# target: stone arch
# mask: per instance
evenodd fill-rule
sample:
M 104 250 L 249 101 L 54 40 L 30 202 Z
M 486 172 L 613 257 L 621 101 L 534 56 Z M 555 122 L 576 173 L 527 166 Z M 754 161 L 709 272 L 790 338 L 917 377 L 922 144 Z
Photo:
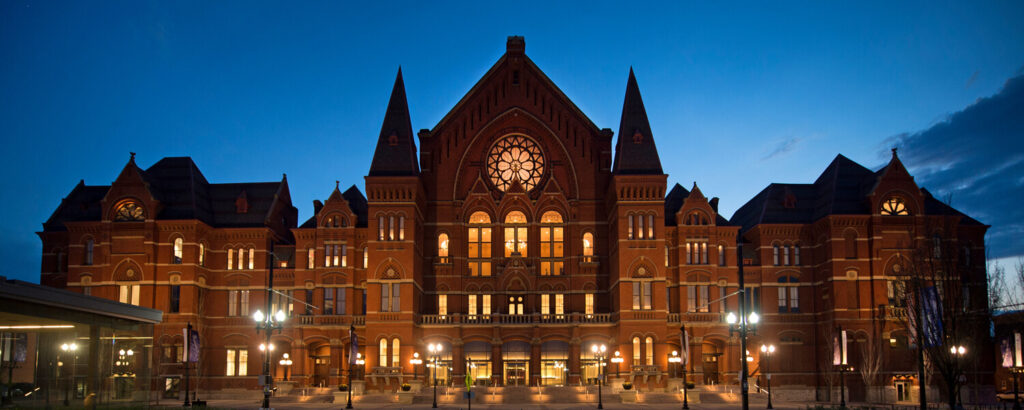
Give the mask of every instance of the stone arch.
M 405 271 L 403 267 L 399 261 L 392 257 L 388 257 L 378 263 L 374 276 L 379 279 L 402 279 L 406 278 Z
M 632 261 L 627 270 L 632 277 L 652 277 L 657 274 L 656 267 L 655 269 L 656 264 L 651 259 L 644 256 L 639 256 Z
M 922 209 L 917 200 L 917 195 L 900 188 L 895 188 L 887 191 L 883 194 L 877 196 L 877 199 L 871 211 L 872 214 L 880 214 L 883 203 L 892 197 L 898 197 L 904 201 L 904 205 L 908 211 L 910 216 L 923 215 Z
M 143 270 L 139 264 L 130 258 L 124 259 L 115 266 L 112 278 L 115 282 L 131 282 L 142 281 L 144 278 Z

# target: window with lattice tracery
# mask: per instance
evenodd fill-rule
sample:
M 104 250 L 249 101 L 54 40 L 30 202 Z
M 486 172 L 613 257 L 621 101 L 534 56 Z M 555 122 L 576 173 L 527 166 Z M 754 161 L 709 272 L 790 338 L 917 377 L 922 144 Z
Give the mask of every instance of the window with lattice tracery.
M 882 204 L 880 213 L 883 215 L 896 215 L 900 216 L 909 215 L 909 211 L 906 207 L 902 199 L 898 197 L 891 197 Z
M 488 175 L 495 187 L 502 191 L 506 191 L 514 181 L 519 181 L 525 191 L 529 191 L 536 187 L 542 177 L 545 167 L 545 161 L 539 147 L 530 139 L 521 135 L 510 135 L 501 139 L 493 146 L 488 154 L 486 162 Z

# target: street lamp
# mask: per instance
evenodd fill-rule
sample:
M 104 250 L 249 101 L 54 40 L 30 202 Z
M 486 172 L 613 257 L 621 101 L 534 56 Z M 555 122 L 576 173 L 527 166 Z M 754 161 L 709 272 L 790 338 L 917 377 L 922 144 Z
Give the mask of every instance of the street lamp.
M 267 409 L 271 408 L 269 403 L 272 386 L 272 378 L 270 374 L 270 361 L 271 353 L 274 349 L 274 345 L 270 343 L 271 334 L 275 330 L 279 331 L 283 328 L 283 324 L 287 317 L 283 310 L 279 310 L 275 313 L 271 315 L 265 315 L 262 311 L 258 310 L 253 314 L 253 318 L 256 324 L 257 333 L 263 329 L 265 336 L 265 342 L 260 344 L 259 349 L 264 352 L 264 366 L 262 378 L 264 397 L 261 409 Z M 268 288 L 267 308 L 269 313 L 271 309 L 271 300 Z
M 726 317 L 726 321 L 729 326 L 731 336 L 734 332 L 739 333 L 740 341 L 740 349 L 744 356 L 741 360 L 740 382 L 741 388 L 742 408 L 745 410 L 749 408 L 749 401 L 748 392 L 749 388 L 748 379 L 748 362 L 752 360 L 746 347 L 747 340 L 747 335 L 749 331 L 756 331 L 756 327 L 760 320 L 760 317 L 755 311 L 745 315 L 742 292 L 746 292 L 741 288 L 741 303 L 739 316 L 733 312 L 729 312 Z M 739 272 L 742 279 L 742 267 Z
M 289 353 L 283 353 L 282 359 L 279 362 L 280 366 L 284 366 L 285 371 L 284 380 L 288 382 L 289 374 L 289 368 L 293 363 L 289 356 Z
M 433 364 L 433 403 L 432 407 L 437 409 L 437 372 L 438 362 L 441 354 L 443 350 L 443 345 L 439 343 L 436 344 L 432 343 L 428 345 L 428 349 L 432 358 Z
M 668 362 L 672 364 L 673 368 L 670 376 L 674 378 L 677 372 L 678 363 L 680 363 L 682 359 L 679 355 L 678 351 L 674 350 L 671 355 L 668 359 Z
M 619 370 L 620 365 L 624 360 L 621 356 L 619 351 L 615 351 L 613 357 L 609 360 L 611 361 L 609 362 L 616 363 L 616 379 L 620 378 L 619 377 Z
M 73 362 L 71 380 L 66 386 L 65 391 L 64 406 L 69 406 L 69 392 L 74 381 L 75 376 L 74 375 L 75 369 L 77 362 L 77 354 L 76 352 L 78 347 L 76 343 L 72 342 L 73 343 L 65 343 L 60 346 L 61 351 L 65 353 L 65 354 L 70 352 L 74 357 Z M 61 363 L 60 358 L 58 358 L 58 363 Z
M 597 409 L 603 409 L 602 389 L 603 379 L 603 374 L 602 370 L 603 366 L 603 361 L 606 357 L 605 354 L 607 347 L 603 344 L 599 345 L 595 344 L 591 346 L 592 352 L 595 356 L 598 362 L 598 385 L 599 389 L 598 394 L 599 403 Z
M 959 405 L 959 407 L 963 408 L 962 401 L 962 394 L 961 390 L 966 379 L 962 371 L 962 364 L 961 360 L 966 352 L 966 348 L 962 345 L 955 345 L 950 348 L 950 352 L 955 358 L 957 366 L 961 371 L 958 382 L 960 385 L 956 387 L 957 400 Z
M 767 345 L 763 345 L 760 347 L 761 353 L 765 355 L 766 359 L 766 374 L 767 384 L 768 398 L 767 409 L 773 409 L 772 402 L 771 384 L 770 363 L 771 357 L 775 350 L 775 346 L 772 344 Z
M 420 356 L 418 352 L 414 353 L 412 360 L 411 358 L 409 363 L 413 364 L 414 370 L 414 380 L 418 380 L 418 373 L 417 366 L 418 366 L 423 363 L 421 358 L 420 360 Z

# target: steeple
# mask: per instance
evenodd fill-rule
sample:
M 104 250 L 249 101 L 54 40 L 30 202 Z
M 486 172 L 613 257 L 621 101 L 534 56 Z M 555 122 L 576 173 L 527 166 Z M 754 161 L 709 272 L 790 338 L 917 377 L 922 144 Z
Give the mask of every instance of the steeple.
M 399 68 L 385 116 L 368 176 L 412 176 L 417 175 L 419 171 L 416 148 L 413 135 L 401 68 Z
M 663 174 L 659 156 L 655 144 L 641 96 L 632 68 L 630 68 L 617 141 L 615 151 L 615 158 L 612 170 L 614 174 L 636 174 L 659 175 Z

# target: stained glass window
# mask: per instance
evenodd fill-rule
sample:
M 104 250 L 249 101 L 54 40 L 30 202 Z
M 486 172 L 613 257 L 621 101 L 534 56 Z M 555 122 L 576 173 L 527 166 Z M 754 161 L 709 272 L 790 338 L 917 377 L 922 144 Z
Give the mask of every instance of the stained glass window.
M 544 158 L 539 148 L 533 141 L 522 135 L 511 135 L 503 138 L 494 145 L 488 155 L 486 163 L 487 171 L 492 183 L 501 191 L 506 191 L 514 181 L 518 180 L 524 190 L 529 191 L 536 187 L 544 171 L 545 165 Z
M 881 215 L 898 215 L 900 216 L 909 215 L 909 211 L 906 207 L 902 199 L 897 197 L 891 197 L 884 202 L 883 203 L 881 209 Z
M 141 205 L 133 201 L 125 201 L 117 207 L 114 218 L 115 221 L 143 221 L 145 218 L 145 210 Z

